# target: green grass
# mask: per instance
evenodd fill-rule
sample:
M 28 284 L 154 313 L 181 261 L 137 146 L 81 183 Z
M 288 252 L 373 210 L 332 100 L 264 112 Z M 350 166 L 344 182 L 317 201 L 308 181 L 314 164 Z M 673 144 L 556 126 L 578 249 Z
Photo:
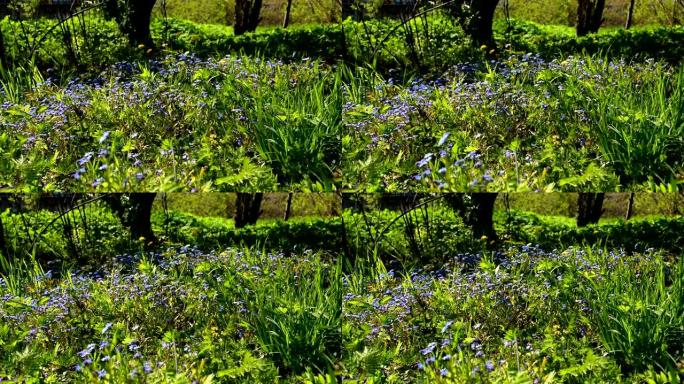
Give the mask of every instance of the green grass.
M 614 61 L 602 56 L 580 56 L 549 60 L 536 55 L 527 54 L 513 56 L 491 63 L 471 63 L 455 68 L 435 81 L 431 78 L 380 78 L 368 70 L 346 85 L 345 92 L 349 100 L 343 112 L 346 129 L 343 139 L 343 187 L 348 190 L 372 192 L 428 191 L 455 192 L 473 191 L 508 192 L 539 191 L 627 191 L 631 190 L 674 191 L 681 188 L 683 172 L 684 135 L 681 68 L 653 61 L 639 62 Z
M 307 252 L 291 258 L 257 249 L 233 249 L 204 253 L 185 246 L 158 253 L 113 258 L 93 272 L 67 270 L 35 275 L 22 279 L 18 290 L 8 287 L 3 276 L 0 292 L 3 298 L 0 304 L 0 376 L 5 380 L 24 382 L 47 380 L 130 382 L 270 382 L 326 382 L 332 380 L 333 364 L 339 353 L 340 328 L 339 267 L 314 252 Z
M 85 79 L 66 84 L 44 82 L 39 86 L 27 87 L 12 74 L 2 86 L 9 91 L 0 100 L 6 104 L 0 116 L 2 157 L 0 189 L 34 191 L 56 190 L 151 191 L 209 191 L 298 190 L 335 191 L 339 164 L 338 137 L 341 127 L 340 112 L 342 101 L 337 70 L 317 61 L 303 61 L 291 64 L 243 56 L 201 60 L 191 55 L 182 54 L 168 57 L 156 64 L 142 65 L 127 63 L 111 69 L 93 81 Z
M 684 276 L 684 266 L 657 251 L 628 255 L 618 250 L 589 247 L 576 247 L 561 251 L 546 251 L 524 245 L 492 254 L 453 254 L 447 262 L 434 267 L 399 270 L 384 270 L 381 261 L 372 258 L 346 274 L 343 337 L 345 374 L 350 382 L 484 383 L 543 382 L 629 382 L 678 382 L 684 375 L 680 365 L 684 357 L 681 347 L 684 309 L 681 305 L 681 281 Z M 368 268 L 369 263 L 381 266 Z

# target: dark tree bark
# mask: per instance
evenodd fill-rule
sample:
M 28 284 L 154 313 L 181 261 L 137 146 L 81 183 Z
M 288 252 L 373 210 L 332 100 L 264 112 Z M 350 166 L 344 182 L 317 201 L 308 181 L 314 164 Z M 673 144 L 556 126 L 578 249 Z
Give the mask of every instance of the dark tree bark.
M 283 28 L 287 28 L 289 26 L 291 13 L 291 8 L 293 0 L 287 0 L 285 13 L 283 23 Z
M 131 18 L 132 30 L 129 36 L 131 43 L 136 46 L 141 44 L 149 48 L 155 47 L 151 36 L 150 26 L 152 11 L 157 0 L 139 0 L 133 2 L 134 5 L 131 10 Z
M 0 29 L 0 66 L 2 66 L 2 68 L 8 68 L 8 62 L 6 54 L 5 44 L 4 39 L 4 35 L 1 28 Z M 1 12 L 0 15 L 1 17 Z
M 261 19 L 260 14 L 262 4 L 262 0 L 235 0 L 235 12 L 234 35 L 241 35 L 247 32 L 251 32 L 255 31 Z
M 149 48 L 154 48 L 154 44 L 151 36 L 150 25 L 153 10 L 156 0 L 108 0 L 105 4 L 105 11 L 117 21 L 120 29 L 129 39 L 129 43 L 133 46 L 143 45 Z
M 597 33 L 603 21 L 603 13 L 605 6 L 605 0 L 579 0 L 578 5 L 576 31 L 577 36 L 584 36 L 590 33 Z
M 470 206 L 466 203 L 465 194 L 452 194 L 445 197 L 446 201 L 454 210 L 458 211 L 465 224 L 471 227 L 474 239 L 479 239 L 485 236 L 489 241 L 494 242 L 498 241 L 498 236 L 495 230 L 493 220 L 494 206 L 498 193 L 474 193 L 470 195 Z
M 592 224 L 598 223 L 603 212 L 603 208 L 602 208 L 605 196 L 605 193 L 578 193 L 577 227 L 583 227 Z
M 263 198 L 263 193 L 237 193 L 236 210 L 234 218 L 235 226 L 237 228 L 242 228 L 248 225 L 255 225 L 261 213 L 261 205 Z
M 60 211 L 67 210 L 74 206 L 82 198 L 82 194 L 62 193 L 41 193 L 37 200 L 37 209 L 42 210 L 56 211 Z
M 418 202 L 422 195 L 415 193 L 386 193 L 381 195 L 378 199 L 378 208 L 381 210 L 404 210 L 408 209 L 413 206 Z
M 496 49 L 496 45 L 493 36 L 493 29 L 494 13 L 500 0 L 471 0 L 470 4 L 471 14 L 472 12 L 471 18 L 465 29 L 466 33 L 471 37 L 476 44 L 481 45 L 485 45 L 491 49 Z
M 353 0 L 342 0 L 342 21 L 343 21 L 349 17 L 354 17 L 353 6 Z
M 289 193 L 288 194 L 287 199 L 286 206 L 283 219 L 286 221 L 290 218 L 291 212 L 292 201 L 293 197 L 293 193 L 291 192 Z
M 625 215 L 625 219 L 628 220 L 632 217 L 633 213 L 633 209 L 635 194 L 634 192 L 631 192 L 629 197 L 626 214 Z
M 2 218 L 0 215 L 0 256 L 9 261 L 10 260 L 10 256 L 8 248 L 5 237 L 4 225 L 3 224 Z
M 628 9 L 627 18 L 625 24 L 625 29 L 629 29 L 632 25 L 633 21 L 634 10 L 635 6 L 635 1 L 637 0 L 630 0 L 629 8 Z
M 130 232 L 131 239 L 136 240 L 142 237 L 148 242 L 156 242 L 157 240 L 152 229 L 151 218 L 152 206 L 157 193 L 131 193 L 129 194 L 110 194 L 104 199 L 120 220 L 122 224 L 128 228 Z
M 465 33 L 469 35 L 476 45 L 484 45 L 491 49 L 496 49 L 496 45 L 493 36 L 493 26 L 494 16 L 499 0 L 456 0 L 458 1 L 448 2 L 447 9 L 452 16 L 458 19 Z

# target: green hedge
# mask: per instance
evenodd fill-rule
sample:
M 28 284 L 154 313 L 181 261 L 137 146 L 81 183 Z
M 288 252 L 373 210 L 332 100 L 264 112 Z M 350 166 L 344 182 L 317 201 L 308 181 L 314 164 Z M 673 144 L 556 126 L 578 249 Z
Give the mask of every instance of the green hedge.
M 337 253 L 342 249 L 341 220 L 335 218 L 331 219 L 317 218 L 286 221 L 277 220 L 239 229 L 234 228 L 231 221 L 219 218 L 204 218 L 181 212 L 169 212 L 168 219 L 161 213 L 155 215 L 156 233 L 163 234 L 168 227 L 169 240 L 183 244 L 190 244 L 203 248 L 209 248 L 243 244 L 251 246 L 256 245 L 288 252 L 297 250 L 310 249 Z
M 256 226 L 234 229 L 232 220 L 221 218 L 202 217 L 175 211 L 169 211 L 168 217 L 162 212 L 153 212 L 152 221 L 154 233 L 162 240 L 161 247 L 176 245 L 191 245 L 206 250 L 244 245 L 264 248 L 270 251 L 281 251 L 287 254 L 308 249 L 337 255 L 342 249 L 342 225 L 339 219 L 312 218 L 283 221 L 261 221 Z M 57 213 L 45 210 L 20 214 L 7 212 L 1 213 L 10 252 L 16 257 L 26 257 L 31 255 L 34 241 L 36 245 L 34 257 L 45 262 L 57 260 L 82 264 L 105 260 L 116 255 L 138 251 L 145 246 L 138 241 L 131 240 L 128 231 L 110 211 L 103 207 L 91 207 L 86 213 L 86 226 L 80 218 L 71 217 L 72 235 L 75 240 L 73 248 L 65 236 L 64 226 Z
M 332 62 L 343 58 L 357 65 L 368 65 L 372 60 L 379 69 L 405 68 L 411 65 L 411 54 L 400 29 L 390 34 L 399 21 L 392 19 L 369 20 L 365 24 L 348 20 L 341 24 L 297 26 L 288 29 L 266 28 L 240 36 L 233 35 L 231 27 L 195 23 L 176 19 L 155 19 L 152 24 L 152 31 L 156 44 L 172 51 L 189 51 L 202 57 L 240 53 L 275 59 L 317 58 Z M 679 63 L 684 56 L 684 27 L 639 27 L 628 30 L 620 29 L 602 31 L 598 34 L 577 38 L 567 27 L 547 26 L 521 20 L 497 20 L 494 33 L 502 52 L 526 52 L 537 53 L 547 58 L 584 53 L 623 58 L 652 58 Z M 422 41 L 418 53 L 424 66 L 435 68 L 444 68 L 457 63 L 482 60 L 484 51 L 472 46 L 468 38 L 453 20 L 440 15 L 428 17 L 429 42 Z M 124 61 L 144 60 L 147 56 L 145 50 L 128 46 L 125 37 L 119 32 L 116 23 L 92 15 L 87 18 L 88 39 L 78 38 L 80 70 Z M 5 39 L 7 55 L 11 62 L 22 63 L 27 51 L 23 36 L 41 36 L 56 24 L 54 19 L 27 20 L 22 25 L 5 17 L 0 23 Z M 36 63 L 41 68 L 73 68 L 74 63 L 64 46 L 61 28 L 55 28 L 36 49 Z M 422 36 L 426 26 L 419 24 L 417 37 Z M 384 41 L 376 56 L 372 55 L 380 41 Z
M 495 211 L 494 221 L 497 233 L 501 240 L 499 247 L 504 248 L 514 244 L 533 244 L 549 251 L 579 245 L 622 248 L 627 252 L 652 248 L 664 250 L 676 254 L 680 253 L 684 247 L 684 217 L 676 216 L 671 217 L 635 218 L 629 221 L 621 220 L 578 228 L 570 218 L 538 215 L 533 213 L 511 210 L 510 214 L 505 211 Z M 472 237 L 470 230 L 453 211 L 445 207 L 438 206 L 429 208 L 429 230 L 427 230 L 420 214 L 415 229 L 407 231 L 407 226 L 403 220 L 397 220 L 393 225 L 387 226 L 401 214 L 397 211 L 375 211 L 367 212 L 365 217 L 359 213 L 345 212 L 345 219 L 348 241 L 352 248 L 352 253 L 358 257 L 364 257 L 374 250 L 370 248 L 376 238 L 377 254 L 384 259 L 397 259 L 401 261 L 414 262 L 420 260 L 424 263 L 432 261 L 442 261 L 458 254 L 481 252 L 486 244 Z M 419 234 L 418 250 L 412 248 L 406 237 L 406 233 L 412 232 Z
M 684 27 L 636 27 L 629 30 L 619 29 L 602 29 L 599 33 L 578 38 L 571 27 L 543 25 L 528 21 L 499 19 L 495 22 L 494 33 L 500 55 L 506 56 L 515 53 L 535 53 L 547 59 L 583 54 L 601 55 L 609 59 L 653 59 L 666 61 L 672 63 L 680 63 L 684 57 Z M 393 27 L 398 25 L 399 21 L 395 19 L 375 19 L 363 23 L 347 20 L 344 25 L 348 48 L 348 57 L 357 64 L 364 64 L 373 58 L 377 67 L 384 70 L 402 68 L 411 68 L 413 57 L 404 37 L 403 28 L 399 28 L 387 37 Z M 443 70 L 458 63 L 481 61 L 485 52 L 478 47 L 473 47 L 470 40 L 456 23 L 441 15 L 429 16 L 427 27 L 420 24 L 414 27 L 415 37 L 420 43 L 417 52 L 421 64 L 436 70 Z M 430 41 L 426 43 L 423 39 L 425 35 L 430 36 Z M 383 49 L 377 48 L 380 41 L 383 41 Z
M 189 21 L 169 19 L 167 22 L 157 18 L 151 27 L 156 41 L 167 42 L 170 49 L 188 51 L 201 56 L 241 52 L 247 54 L 279 59 L 298 58 L 319 58 L 330 61 L 341 58 L 343 49 L 343 41 L 340 27 L 336 25 L 320 25 L 292 27 L 288 29 L 274 28 L 238 36 L 233 35 L 229 28 L 201 25 Z
M 342 28 L 338 25 L 325 25 L 295 26 L 288 29 L 277 28 L 261 29 L 256 32 L 238 36 L 233 35 L 231 27 L 198 24 L 187 21 L 171 19 L 155 19 L 151 26 L 152 34 L 156 44 L 162 48 L 162 54 L 171 51 L 187 51 L 203 57 L 241 53 L 272 59 L 287 59 L 317 58 L 332 62 L 342 57 L 343 47 Z M 24 21 L 23 25 L 6 17 L 0 23 L 5 39 L 7 57 L 11 63 L 23 65 L 30 47 L 35 45 L 35 63 L 40 68 L 72 69 L 75 63 L 64 45 L 64 37 L 60 28 L 53 29 L 51 33 L 45 33 L 56 25 L 56 20 L 45 18 Z M 88 27 L 86 40 L 80 33 L 77 40 L 78 70 L 90 69 L 112 64 L 121 61 L 134 61 L 143 60 L 148 57 L 145 48 L 129 47 L 126 39 L 119 31 L 115 23 L 96 16 L 88 16 L 86 20 Z M 27 46 L 26 35 L 30 39 Z
M 637 58 L 643 59 L 650 58 L 667 61 L 673 63 L 680 63 L 684 57 L 684 26 L 667 27 L 663 26 L 655 27 L 638 27 L 627 30 L 621 29 L 602 30 L 598 33 L 577 38 L 573 33 L 568 33 L 568 28 L 543 26 L 529 21 L 511 20 L 510 24 L 503 20 L 498 20 L 495 27 L 497 41 L 500 46 L 510 45 L 509 49 L 514 51 L 538 53 L 547 58 L 583 53 L 628 59 Z
M 684 217 L 677 216 L 673 217 L 638 218 L 627 221 L 622 220 L 579 228 L 559 220 L 547 219 L 532 213 L 512 211 L 508 227 L 512 230 L 508 233 L 506 223 L 508 215 L 501 211 L 497 215 L 498 230 L 502 234 L 509 234 L 512 241 L 536 244 L 548 249 L 559 248 L 580 244 L 595 245 L 602 245 L 622 248 L 628 251 L 637 249 L 642 250 L 649 248 L 661 249 L 676 253 L 684 250 Z

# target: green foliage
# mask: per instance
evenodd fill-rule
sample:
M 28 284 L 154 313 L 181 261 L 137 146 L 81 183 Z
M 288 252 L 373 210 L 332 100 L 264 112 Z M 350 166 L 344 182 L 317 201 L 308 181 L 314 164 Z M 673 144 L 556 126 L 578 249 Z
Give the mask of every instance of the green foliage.
M 97 272 L 69 271 L 43 273 L 22 282 L 20 291 L 11 291 L 4 283 L 0 285 L 0 373 L 4 380 L 27 382 L 65 380 L 83 382 L 98 381 L 144 383 L 174 383 L 201 382 L 300 383 L 309 380 L 321 381 L 330 371 L 339 347 L 339 326 L 341 306 L 338 267 L 327 263 L 317 253 L 307 252 L 291 258 L 261 250 L 241 248 L 205 253 L 189 247 L 170 248 L 162 253 L 124 255 L 95 266 Z M 271 333 L 266 335 L 261 332 L 263 324 L 269 324 Z M 286 307 L 291 317 L 277 313 Z M 280 324 L 280 328 L 270 327 L 271 321 Z M 252 305 L 258 302 L 266 305 L 260 308 Z
M 572 247 L 564 251 L 544 251 L 533 246 L 521 246 L 490 253 L 456 253 L 439 265 L 402 269 L 368 268 L 361 264 L 345 276 L 344 314 L 343 339 L 345 350 L 343 364 L 351 382 L 414 382 L 471 383 L 558 382 L 618 382 L 637 383 L 649 376 L 653 382 L 678 382 L 684 373 L 672 364 L 684 358 L 681 348 L 681 282 L 665 283 L 668 278 L 681 280 L 681 271 L 659 252 L 650 251 L 629 255 L 618 249 L 590 247 Z M 667 278 L 651 273 L 671 270 Z M 657 277 L 652 285 L 643 284 L 650 277 Z M 664 358 L 663 347 L 671 354 Z
M 59 217 L 59 213 L 45 210 L 35 212 L 13 213 L 7 210 L 2 216 L 5 232 L 12 259 L 23 260 L 34 259 L 41 263 L 51 261 L 68 265 L 107 260 L 113 254 L 138 251 L 143 244 L 130 240 L 130 236 L 114 214 L 106 206 L 92 206 L 85 213 L 78 211 L 67 214 L 64 221 Z M 151 215 L 154 232 L 170 244 L 191 244 L 202 249 L 208 250 L 220 247 L 245 245 L 250 247 L 261 246 L 277 251 L 292 253 L 300 250 L 313 249 L 329 254 L 339 252 L 343 245 L 340 235 L 341 222 L 334 218 L 296 218 L 288 221 L 276 220 L 262 220 L 255 226 L 235 229 L 232 220 L 218 217 L 202 217 L 179 211 L 160 212 L 156 211 Z
M 361 66 L 372 66 L 382 71 L 388 71 L 392 69 L 406 69 L 410 72 L 419 72 L 419 70 L 438 70 L 447 68 L 455 63 L 483 58 L 481 51 L 473 47 L 469 39 L 454 20 L 445 16 L 435 16 L 427 19 L 427 24 L 417 20 L 400 27 L 401 21 L 390 19 L 375 19 L 362 22 L 355 22 L 350 19 L 345 21 L 343 25 L 347 47 L 347 58 Z
M 548 60 L 538 55 L 524 54 L 484 63 L 461 64 L 435 80 L 430 77 L 424 78 L 381 77 L 371 71 L 359 71 L 357 77 L 347 83 L 345 91 L 350 97 L 342 115 L 346 128 L 342 141 L 344 159 L 343 186 L 348 189 L 371 192 L 424 191 L 460 192 L 469 191 L 610 191 L 633 190 L 667 191 L 681 188 L 683 141 L 681 74 L 678 68 L 649 60 L 642 62 L 613 61 L 597 56 L 582 56 Z
M 684 56 L 684 50 L 680 43 L 684 37 L 684 27 L 680 26 L 667 27 L 663 26 L 645 27 L 639 27 L 626 30 L 622 29 L 602 30 L 599 33 L 577 38 L 570 29 L 558 26 L 544 26 L 529 21 L 519 20 L 504 21 L 500 20 L 495 23 L 495 35 L 500 46 L 505 46 L 511 50 L 521 52 L 535 52 L 547 58 L 556 57 L 560 55 L 582 54 L 598 54 L 606 58 L 643 59 L 650 58 L 679 64 Z
M 170 240 L 183 244 L 194 244 L 205 249 L 232 244 L 260 245 L 268 248 L 286 251 L 290 250 L 305 249 L 327 250 L 332 253 L 342 248 L 340 235 L 341 227 L 340 221 L 336 219 L 311 219 L 284 221 L 279 220 L 246 227 L 239 229 L 234 228 L 231 221 L 218 218 L 204 218 L 181 212 L 170 212 L 167 218 L 162 212 L 154 215 L 157 231 L 161 233 L 167 231 Z
M 661 263 L 650 265 L 646 262 L 640 263 L 636 273 L 634 265 L 620 265 L 608 276 L 592 275 L 588 276 L 589 283 L 583 296 L 587 299 L 592 310 L 587 317 L 591 325 L 598 330 L 598 335 L 605 349 L 612 354 L 625 371 L 641 371 L 652 366 L 665 371 L 672 371 L 677 368 L 678 358 L 683 353 L 684 337 L 684 258 L 680 257 L 678 262 L 671 266 Z
M 336 60 L 342 56 L 343 42 L 340 26 L 336 25 L 323 25 L 297 26 L 286 29 L 277 28 L 263 30 L 238 36 L 234 36 L 231 29 L 223 26 L 197 24 L 187 21 L 171 19 L 166 20 L 156 19 L 152 25 L 152 30 L 155 40 L 167 41 L 168 47 L 176 50 L 192 52 L 201 56 L 231 53 L 240 53 L 280 59 L 305 58 L 319 58 L 330 61 Z
M 7 189 L 44 190 L 172 191 L 301 190 L 330 191 L 336 189 L 336 174 L 339 163 L 339 142 L 341 98 L 338 70 L 317 61 L 303 61 L 289 64 L 246 57 L 201 60 L 194 55 L 180 54 L 142 65 L 125 62 L 110 68 L 94 79 L 79 79 L 59 85 L 51 79 L 24 91 L 17 102 L 8 100 L 0 114 L 0 124 L 15 131 L 0 133 L 0 181 Z
M 166 51 L 188 51 L 202 57 L 241 53 L 260 56 L 266 58 L 290 60 L 305 58 L 318 58 L 331 62 L 343 56 L 343 40 L 340 25 L 305 25 L 293 26 L 287 29 L 277 28 L 261 29 L 256 32 L 234 37 L 231 27 L 207 24 L 198 24 L 185 20 L 155 18 L 151 24 L 152 36 L 157 46 Z M 41 69 L 53 68 L 68 71 L 76 67 L 96 69 L 121 61 L 145 61 L 149 59 L 144 49 L 129 46 L 127 39 L 119 30 L 115 21 L 107 20 L 96 14 L 85 15 L 86 35 L 79 29 L 68 38 L 74 39 L 74 46 L 93 48 L 79 50 L 79 62 L 74 62 L 64 44 L 64 37 L 61 28 L 54 28 L 57 21 L 49 18 L 29 19 L 20 23 L 6 18 L 0 21 L 5 41 L 5 49 L 9 62 L 18 65 L 27 65 L 27 59 L 31 59 Z M 27 57 L 27 52 L 34 52 L 32 57 Z
M 322 373 L 334 365 L 339 357 L 341 337 L 341 271 L 338 263 L 337 267 L 324 270 L 319 268 L 302 268 L 293 273 L 293 268 L 282 268 L 283 274 L 274 278 L 281 283 L 275 289 L 258 291 L 255 295 L 250 295 L 246 290 L 245 295 L 252 326 L 261 346 L 282 368 L 281 372 L 302 373 L 309 368 Z M 305 258 L 295 265 L 301 265 L 309 259 Z
M 497 228 L 512 240 L 524 243 L 538 244 L 544 247 L 556 247 L 560 244 L 567 246 L 578 244 L 604 244 L 610 247 L 621 247 L 628 250 L 642 250 L 650 248 L 664 249 L 674 252 L 684 247 L 684 218 L 678 216 L 669 217 L 636 218 L 629 221 L 620 220 L 579 228 L 574 225 L 574 220 L 565 218 L 561 219 L 545 218 L 529 213 L 512 211 L 510 215 L 500 212 L 496 214 L 498 224 Z

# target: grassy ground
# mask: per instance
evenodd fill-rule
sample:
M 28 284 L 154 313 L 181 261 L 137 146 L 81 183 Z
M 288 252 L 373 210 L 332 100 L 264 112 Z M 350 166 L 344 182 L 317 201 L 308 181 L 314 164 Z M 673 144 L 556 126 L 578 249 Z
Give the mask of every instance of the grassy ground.
M 370 262 L 345 276 L 343 336 L 345 379 L 350 382 L 486 383 L 543 382 L 677 382 L 682 378 L 684 358 L 682 327 L 684 323 L 684 262 L 672 260 L 657 251 L 627 255 L 619 250 L 576 247 L 561 251 L 545 251 L 533 246 L 522 246 L 495 253 L 471 253 L 455 255 L 445 264 L 425 269 L 396 271 L 386 269 L 376 262 Z
M 340 288 L 339 268 L 314 253 L 306 252 L 295 257 L 283 258 L 284 254 L 252 249 L 230 249 L 204 252 L 185 246 L 158 252 L 112 257 L 106 265 L 79 270 L 42 272 L 34 268 L 24 269 L 17 264 L 0 281 L 0 379 L 19 382 L 46 381 L 180 383 L 193 382 L 332 382 L 333 367 L 340 354 Z
M 0 189 L 28 190 L 191 191 L 309 190 L 330 191 L 335 189 L 339 155 L 340 110 L 342 101 L 337 70 L 319 62 L 307 59 L 293 64 L 242 57 L 203 60 L 187 54 L 178 54 L 148 64 L 120 63 L 98 77 L 72 80 L 67 84 L 56 84 L 30 72 L 9 75 L 12 79 L 3 85 L 1 127 L 15 131 L 0 142 L 3 154 Z
M 546 191 L 674 190 L 684 180 L 682 136 L 684 132 L 684 72 L 679 68 L 648 61 L 644 63 L 608 60 L 598 56 L 583 56 L 549 60 L 526 53 L 490 63 L 469 63 L 458 65 L 439 78 L 399 80 L 362 72 L 344 87 L 347 98 L 343 114 L 346 129 L 343 141 L 343 188 L 364 191 Z

